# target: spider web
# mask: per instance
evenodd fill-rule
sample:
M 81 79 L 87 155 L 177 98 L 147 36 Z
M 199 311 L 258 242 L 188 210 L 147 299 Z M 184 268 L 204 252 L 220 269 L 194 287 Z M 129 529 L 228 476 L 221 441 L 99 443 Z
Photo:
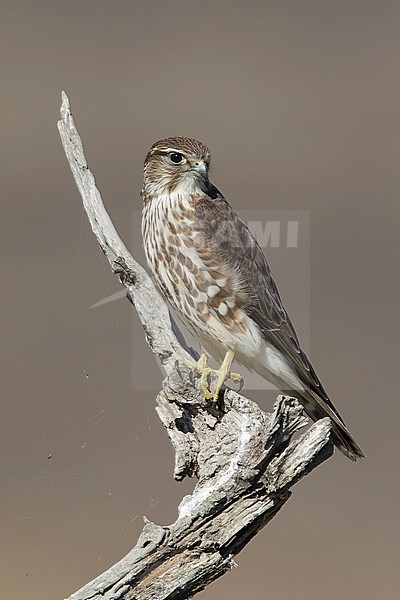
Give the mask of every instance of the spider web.
M 15 518 L 8 526 L 7 534 L 0 544 L 0 569 L 12 575 L 13 589 L 2 588 L 2 599 L 13 600 L 24 597 L 45 599 L 65 597 L 118 560 L 133 547 L 143 526 L 142 514 L 161 524 L 175 521 L 177 505 L 189 486 L 178 486 L 172 481 L 173 458 L 170 444 L 154 410 L 156 392 L 160 389 L 161 373 L 156 365 L 149 367 L 155 390 L 131 389 L 131 330 L 129 326 L 132 307 L 126 302 L 114 303 L 95 310 L 89 308 L 93 301 L 93 285 L 87 279 L 84 260 L 92 263 L 89 268 L 96 269 L 99 290 L 115 291 L 119 285 L 109 274 L 109 267 L 93 243 L 93 256 L 82 258 L 82 235 L 85 216 L 82 214 L 74 271 L 74 279 L 65 321 L 65 333 L 61 339 L 57 371 L 48 374 L 52 380 L 50 397 L 41 399 L 44 405 L 41 431 L 21 495 L 15 510 Z M 134 326 L 138 340 L 138 353 L 145 345 L 140 325 L 137 321 Z M 92 260 L 103 261 L 103 276 L 98 277 L 97 263 L 94 268 Z M 121 327 L 121 317 L 128 324 Z
M 176 520 L 178 503 L 193 487 L 194 481 L 186 481 L 178 485 L 172 480 L 173 458 L 171 445 L 154 409 L 156 395 L 161 386 L 162 374 L 144 341 L 142 328 L 132 307 L 126 302 L 97 302 L 108 293 L 112 298 L 118 290 L 118 284 L 110 273 L 109 265 L 99 252 L 87 230 L 86 217 L 82 212 L 69 304 L 61 319 L 65 320 L 64 333 L 57 343 L 57 369 L 49 374 L 51 394 L 41 399 L 42 423 L 28 473 L 11 522 L 0 545 L 0 569 L 11 573 L 12 589 L 2 588 L 2 600 L 25 598 L 43 600 L 66 597 L 121 558 L 133 547 L 143 526 L 143 514 L 158 523 L 167 524 Z M 306 249 L 302 254 L 282 247 L 275 249 L 284 262 L 289 285 L 298 272 L 308 272 L 309 260 L 308 212 L 283 211 L 276 215 L 266 211 L 258 211 L 244 216 L 254 222 L 299 220 L 300 226 L 305 228 Z M 297 276 L 295 304 L 302 306 L 303 328 L 307 334 L 309 302 L 309 279 L 303 278 L 303 288 L 299 287 Z M 133 249 L 134 256 L 141 256 L 140 242 Z M 283 290 L 284 300 L 292 296 Z M 135 224 L 139 222 L 138 215 L 134 215 Z M 252 388 L 247 380 L 246 390 Z

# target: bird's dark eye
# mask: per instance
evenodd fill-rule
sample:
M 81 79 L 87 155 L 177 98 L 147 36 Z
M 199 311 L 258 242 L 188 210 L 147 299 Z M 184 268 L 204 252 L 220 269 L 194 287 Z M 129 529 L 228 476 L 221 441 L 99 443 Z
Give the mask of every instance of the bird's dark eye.
M 169 156 L 172 163 L 176 164 L 180 164 L 184 162 L 184 158 L 182 154 L 180 153 L 174 152 L 169 155 Z

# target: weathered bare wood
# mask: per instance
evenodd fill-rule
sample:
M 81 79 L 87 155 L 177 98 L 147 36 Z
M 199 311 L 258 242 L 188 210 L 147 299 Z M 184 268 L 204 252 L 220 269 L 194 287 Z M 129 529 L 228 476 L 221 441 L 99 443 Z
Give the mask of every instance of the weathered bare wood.
M 293 434 L 308 422 L 296 399 L 282 396 L 278 398 L 272 414 L 265 413 L 253 402 L 226 388 L 218 405 L 204 399 L 199 389 L 197 379 L 182 361 L 191 359 L 176 337 L 167 306 L 155 288 L 148 274 L 133 258 L 121 240 L 106 210 L 84 155 L 82 144 L 72 117 L 67 96 L 63 93 L 61 117 L 58 125 L 64 149 L 95 235 L 114 272 L 118 275 L 139 315 L 150 347 L 161 361 L 166 372 L 166 378 L 157 399 L 157 412 L 166 429 L 175 450 L 175 480 L 181 480 L 186 476 L 199 478 L 193 494 L 182 499 L 177 520 L 171 526 L 159 526 L 145 519 L 145 524 L 136 546 L 114 566 L 70 596 L 69 600 L 169 600 L 186 599 L 235 566 L 233 558 L 249 541 L 276 514 L 291 495 L 290 487 L 332 454 L 331 422 L 328 418 L 318 421 L 298 439 L 291 441 Z

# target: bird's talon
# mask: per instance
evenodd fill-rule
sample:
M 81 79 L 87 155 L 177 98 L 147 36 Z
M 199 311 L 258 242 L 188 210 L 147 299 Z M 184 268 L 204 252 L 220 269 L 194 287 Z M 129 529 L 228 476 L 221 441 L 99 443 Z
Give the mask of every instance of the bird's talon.
M 242 383 L 244 382 L 244 380 L 242 376 L 239 373 L 231 372 L 228 376 L 229 379 L 235 382 Z
M 189 367 L 193 371 L 199 372 L 200 378 L 200 387 L 203 394 L 204 398 L 208 400 L 212 399 L 214 402 L 218 402 L 219 394 L 226 379 L 230 379 L 235 382 L 243 384 L 243 377 L 239 374 L 234 372 L 230 372 L 229 369 L 233 359 L 233 353 L 229 350 L 220 368 L 215 370 L 207 365 L 208 357 L 204 352 L 195 363 L 182 359 L 183 364 Z M 214 391 L 211 390 L 208 385 L 208 379 L 209 375 L 214 376 L 217 378 Z
M 212 391 L 208 389 L 207 384 L 207 379 L 209 371 L 209 367 L 205 367 L 201 372 L 201 375 L 200 386 L 203 394 L 206 399 L 210 399 L 212 396 Z
M 206 400 L 215 399 L 215 397 L 213 393 L 205 386 L 201 386 L 202 391 L 203 395 Z

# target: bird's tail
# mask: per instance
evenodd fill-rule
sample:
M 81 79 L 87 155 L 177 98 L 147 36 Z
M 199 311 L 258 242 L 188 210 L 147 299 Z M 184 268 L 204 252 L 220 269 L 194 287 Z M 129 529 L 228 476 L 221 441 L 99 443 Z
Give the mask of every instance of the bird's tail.
M 315 421 L 328 416 L 332 421 L 333 425 L 332 432 L 334 444 L 341 452 L 351 460 L 355 461 L 360 458 L 364 458 L 365 454 L 360 447 L 355 441 L 338 414 L 327 405 L 325 401 L 318 397 L 308 390 L 303 390 L 299 391 L 294 391 L 294 396 L 298 398 L 299 402 L 303 405 L 305 412 Z

